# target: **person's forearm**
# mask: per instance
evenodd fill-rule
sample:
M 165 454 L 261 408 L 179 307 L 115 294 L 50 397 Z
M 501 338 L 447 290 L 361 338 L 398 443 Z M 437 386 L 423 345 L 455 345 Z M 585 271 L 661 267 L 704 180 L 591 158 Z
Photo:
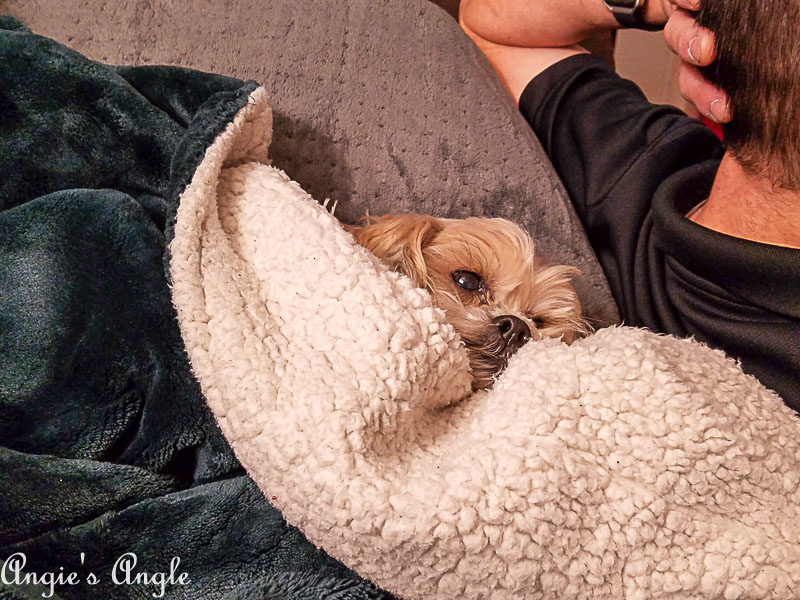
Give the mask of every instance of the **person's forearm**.
M 474 32 L 487 40 L 504 45 L 530 47 L 560 47 L 574 44 L 600 31 L 617 28 L 616 20 L 601 0 L 462 0 L 459 13 L 461 22 Z

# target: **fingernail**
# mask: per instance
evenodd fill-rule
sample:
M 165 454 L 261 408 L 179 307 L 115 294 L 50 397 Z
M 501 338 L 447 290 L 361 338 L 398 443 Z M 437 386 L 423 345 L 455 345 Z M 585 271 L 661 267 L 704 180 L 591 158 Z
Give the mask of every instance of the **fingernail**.
M 694 63 L 699 64 L 699 58 L 701 47 L 701 41 L 699 36 L 695 36 L 689 41 L 688 46 L 687 52 L 689 57 Z
M 712 120 L 717 123 L 721 123 L 725 116 L 726 108 L 725 104 L 723 100 L 719 98 L 717 98 L 710 103 L 709 108 L 709 112 L 707 116 Z

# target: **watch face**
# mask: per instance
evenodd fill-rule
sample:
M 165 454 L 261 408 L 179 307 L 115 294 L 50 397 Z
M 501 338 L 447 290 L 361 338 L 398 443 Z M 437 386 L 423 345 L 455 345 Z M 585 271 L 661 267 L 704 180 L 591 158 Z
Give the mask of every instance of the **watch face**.
M 642 0 L 602 0 L 608 9 L 615 13 L 628 14 L 632 14 L 639 6 Z

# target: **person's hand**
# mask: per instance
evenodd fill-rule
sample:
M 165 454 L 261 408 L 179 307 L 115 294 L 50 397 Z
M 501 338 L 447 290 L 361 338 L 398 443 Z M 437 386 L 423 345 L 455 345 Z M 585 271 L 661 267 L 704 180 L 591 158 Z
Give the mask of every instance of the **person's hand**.
M 700 0 L 674 0 L 675 8 L 669 15 L 664 31 L 665 40 L 670 49 L 680 57 L 679 86 L 682 96 L 695 105 L 700 113 L 712 120 L 719 123 L 729 122 L 733 116 L 726 94 L 704 78 L 698 67 L 710 65 L 716 58 L 714 33 L 698 25 L 690 11 L 699 9 Z M 667 0 L 657 0 L 662 4 Z

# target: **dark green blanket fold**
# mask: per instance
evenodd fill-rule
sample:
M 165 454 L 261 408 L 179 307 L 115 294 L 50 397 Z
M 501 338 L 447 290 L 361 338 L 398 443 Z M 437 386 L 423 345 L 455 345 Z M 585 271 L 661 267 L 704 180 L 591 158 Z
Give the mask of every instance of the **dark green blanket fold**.
M 313 547 L 272 508 L 239 466 L 208 410 L 186 359 L 163 269 L 170 218 L 185 186 L 208 145 L 242 107 L 256 84 L 172 67 L 110 67 L 95 63 L 51 40 L 33 35 L 11 19 L 3 18 L 0 29 L 0 566 L 8 566 L 0 583 L 0 598 L 34 598 L 49 594 L 47 584 L 33 585 L 30 577 L 76 573 L 79 583 L 54 586 L 57 598 L 143 598 L 160 592 L 152 577 L 169 571 L 177 556 L 185 582 L 165 585 L 165 598 L 378 598 L 387 596 Z M 129 581 L 146 572 L 151 583 L 127 583 L 118 559 L 128 552 L 137 556 Z M 17 573 L 6 559 L 25 555 L 25 568 Z

